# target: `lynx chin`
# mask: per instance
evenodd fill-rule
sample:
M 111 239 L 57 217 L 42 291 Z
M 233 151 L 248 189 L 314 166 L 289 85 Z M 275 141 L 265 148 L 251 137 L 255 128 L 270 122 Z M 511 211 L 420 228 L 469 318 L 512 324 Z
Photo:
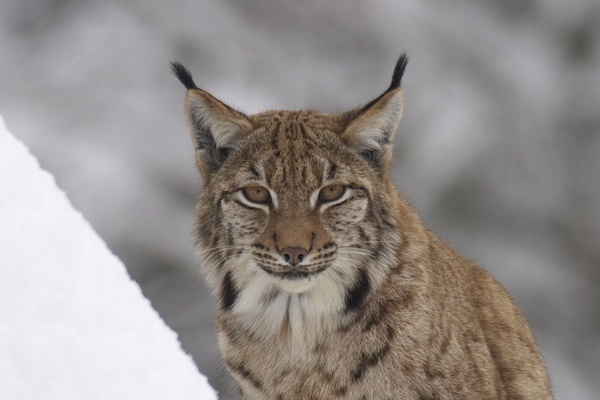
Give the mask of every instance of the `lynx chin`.
M 397 61 L 389 88 L 366 105 L 338 115 L 311 110 L 290 111 L 278 110 L 246 116 L 196 86 L 189 71 L 179 63 L 172 63 L 174 73 L 186 87 L 185 112 L 204 189 L 197 206 L 194 230 L 201 267 L 218 305 L 217 326 L 219 345 L 227 368 L 236 379 L 243 399 L 272 400 L 350 399 L 354 400 L 441 399 L 552 399 L 549 378 L 530 329 L 512 298 L 491 275 L 452 249 L 427 228 L 392 181 L 389 174 L 394 136 L 404 108 L 401 81 L 408 59 L 403 53 Z

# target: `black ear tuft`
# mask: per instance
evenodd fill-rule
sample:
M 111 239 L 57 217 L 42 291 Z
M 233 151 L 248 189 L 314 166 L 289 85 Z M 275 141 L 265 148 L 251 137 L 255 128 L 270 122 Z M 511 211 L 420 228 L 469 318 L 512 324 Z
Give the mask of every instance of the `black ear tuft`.
M 409 58 L 404 51 L 400 56 L 396 64 L 395 68 L 393 72 L 392 80 L 390 85 L 386 92 L 388 92 L 401 86 L 401 80 L 405 71 Z
M 171 62 L 171 68 L 173 73 L 183 84 L 188 90 L 193 89 L 197 89 L 197 87 L 193 80 L 192 76 L 188 69 L 185 68 L 181 63 L 177 62 Z

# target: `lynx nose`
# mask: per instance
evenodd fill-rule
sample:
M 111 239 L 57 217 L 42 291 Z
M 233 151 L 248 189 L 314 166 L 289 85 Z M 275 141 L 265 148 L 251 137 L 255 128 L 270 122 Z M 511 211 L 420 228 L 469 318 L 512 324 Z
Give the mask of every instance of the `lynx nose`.
M 308 251 L 302 248 L 298 247 L 288 247 L 281 249 L 280 253 L 281 253 L 285 260 L 287 262 L 293 266 L 295 266 L 301 262 L 307 255 Z

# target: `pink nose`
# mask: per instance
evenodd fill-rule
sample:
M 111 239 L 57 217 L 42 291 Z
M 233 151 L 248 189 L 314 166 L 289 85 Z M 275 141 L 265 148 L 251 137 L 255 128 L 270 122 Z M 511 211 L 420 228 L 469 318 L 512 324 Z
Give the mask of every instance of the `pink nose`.
M 302 248 L 298 247 L 288 247 L 281 250 L 281 253 L 285 260 L 287 262 L 293 266 L 295 266 L 301 262 L 307 256 L 308 251 Z

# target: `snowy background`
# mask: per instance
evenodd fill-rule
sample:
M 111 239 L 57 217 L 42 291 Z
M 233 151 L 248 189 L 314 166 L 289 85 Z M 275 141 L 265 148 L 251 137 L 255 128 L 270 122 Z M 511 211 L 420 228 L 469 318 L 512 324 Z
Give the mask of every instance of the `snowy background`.
M 183 345 L 225 400 L 234 396 L 219 357 L 213 325 L 214 303 L 200 278 L 194 262 L 191 235 L 194 202 L 201 190 L 182 114 L 184 88 L 169 72 L 169 60 L 181 60 L 194 74 L 197 84 L 248 113 L 273 108 L 318 108 L 336 112 L 367 102 L 387 87 L 397 55 L 405 49 L 411 57 L 403 83 L 406 91 L 405 113 L 396 142 L 395 179 L 430 226 L 452 245 L 493 272 L 516 298 L 533 327 L 546 358 L 558 398 L 592 400 L 600 390 L 600 98 L 600 3 L 596 0 L 421 1 L 371 0 L 285 2 L 216 0 L 128 1 L 52 0 L 3 0 L 0 4 L 0 111 L 10 129 L 28 146 L 127 267 L 161 316 L 179 334 Z
M 190 357 L 182 352 L 176 334 L 167 327 L 142 293 L 138 285 L 130 279 L 123 264 L 110 251 L 78 211 L 74 209 L 49 172 L 41 170 L 37 161 L 18 140 L 6 130 L 0 114 L 0 276 L 0 397 L 4 400 L 62 400 L 189 399 L 216 400 L 216 396 Z

